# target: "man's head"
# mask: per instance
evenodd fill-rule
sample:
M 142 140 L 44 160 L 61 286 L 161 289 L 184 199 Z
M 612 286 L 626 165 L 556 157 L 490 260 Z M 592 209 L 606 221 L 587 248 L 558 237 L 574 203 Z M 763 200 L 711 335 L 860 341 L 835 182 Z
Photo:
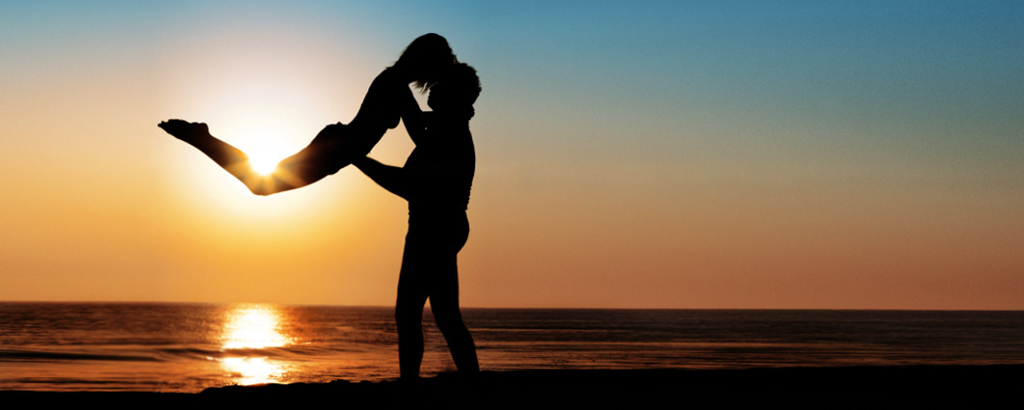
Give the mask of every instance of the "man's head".
M 428 100 L 428 104 L 434 111 L 472 111 L 472 107 L 482 90 L 479 79 L 474 68 L 464 63 L 458 63 L 451 66 L 449 70 L 441 76 L 440 81 L 432 87 Z

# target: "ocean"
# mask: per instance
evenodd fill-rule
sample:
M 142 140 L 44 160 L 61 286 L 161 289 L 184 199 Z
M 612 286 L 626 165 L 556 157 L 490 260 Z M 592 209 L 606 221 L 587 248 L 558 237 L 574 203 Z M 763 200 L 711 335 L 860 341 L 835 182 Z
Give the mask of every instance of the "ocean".
M 290 306 L 269 304 L 98 303 L 0 302 L 0 390 L 197 392 L 209 387 L 266 383 L 324 382 L 339 379 L 354 381 L 398 378 L 397 340 L 391 307 Z M 463 309 L 464 317 L 477 343 L 482 371 L 537 369 L 642 369 L 665 368 L 716 369 L 804 366 L 872 366 L 1024 364 L 1024 311 L 686 310 L 520 309 Z M 422 371 L 424 377 L 455 370 L 445 345 L 428 312 L 425 316 L 426 351 Z

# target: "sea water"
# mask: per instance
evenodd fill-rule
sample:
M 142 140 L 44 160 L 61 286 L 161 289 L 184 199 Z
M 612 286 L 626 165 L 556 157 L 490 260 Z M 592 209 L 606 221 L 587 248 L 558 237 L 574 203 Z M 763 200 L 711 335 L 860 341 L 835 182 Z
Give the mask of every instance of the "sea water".
M 288 306 L 268 304 L 78 303 L 0 303 L 0 390 L 101 391 L 129 390 L 138 391 L 196 392 L 209 387 L 242 384 L 378 380 L 398 377 L 397 338 L 391 307 Z M 1024 312 L 953 311 L 732 310 L 476 309 L 463 309 L 465 320 L 476 341 L 482 370 L 559 369 L 735 368 L 807 366 L 1024 364 Z M 442 336 L 432 324 L 429 309 L 424 319 L 426 351 L 422 373 L 426 376 L 455 370 Z

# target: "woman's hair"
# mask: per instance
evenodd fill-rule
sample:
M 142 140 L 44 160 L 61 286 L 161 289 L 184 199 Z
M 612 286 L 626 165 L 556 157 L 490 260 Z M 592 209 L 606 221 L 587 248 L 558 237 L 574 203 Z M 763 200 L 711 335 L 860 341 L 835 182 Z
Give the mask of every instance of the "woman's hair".
M 457 59 L 445 38 L 435 33 L 429 33 L 415 39 L 401 54 L 393 66 L 408 66 L 415 78 L 414 82 L 416 86 L 425 92 L 439 80 L 440 75 L 446 71 L 448 65 L 457 63 Z

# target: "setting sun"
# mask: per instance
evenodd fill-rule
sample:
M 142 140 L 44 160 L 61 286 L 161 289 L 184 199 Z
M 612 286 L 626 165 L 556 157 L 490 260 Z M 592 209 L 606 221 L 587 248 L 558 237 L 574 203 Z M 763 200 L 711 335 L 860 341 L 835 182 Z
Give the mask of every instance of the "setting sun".
M 274 128 L 265 125 L 255 124 L 242 129 L 237 132 L 238 148 L 245 152 L 254 171 L 262 175 L 268 175 L 274 172 L 278 163 L 292 153 L 293 149 L 289 149 L 286 143 L 286 135 Z

